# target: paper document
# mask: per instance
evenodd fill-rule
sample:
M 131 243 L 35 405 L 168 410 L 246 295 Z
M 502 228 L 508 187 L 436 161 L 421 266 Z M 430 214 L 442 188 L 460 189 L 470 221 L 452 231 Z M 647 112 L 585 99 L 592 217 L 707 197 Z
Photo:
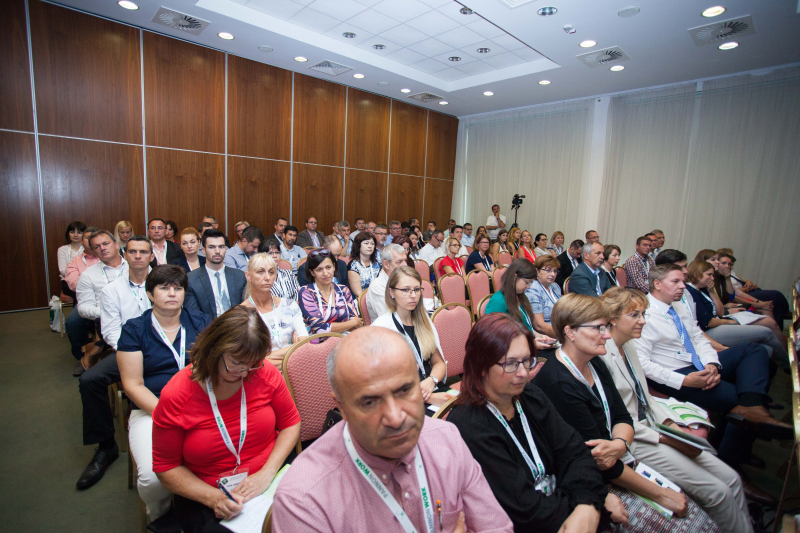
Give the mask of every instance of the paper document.
M 657 423 L 653 429 L 660 434 L 667 436 L 680 441 L 702 451 L 706 451 L 714 455 L 718 455 L 716 451 L 707 440 L 692 434 L 684 432 L 668 426 Z
M 732 319 L 736 321 L 741 325 L 747 325 L 766 317 L 747 311 L 743 311 L 741 312 L 725 316 L 725 318 Z
M 680 493 L 681 489 L 662 475 L 650 467 L 645 464 L 640 462 L 636 468 L 635 472 L 652 482 L 660 486 L 668 488 Z M 667 518 L 672 518 L 674 512 L 647 498 L 634 493 L 634 494 Z
M 261 533 L 268 512 L 272 505 L 275 492 L 280 481 L 288 470 L 290 465 L 285 465 L 276 475 L 272 482 L 265 492 L 259 496 L 255 497 L 244 505 L 241 513 L 235 517 L 229 520 L 224 520 L 219 523 L 235 533 Z
M 690 402 L 680 402 L 673 398 L 664 399 L 660 398 L 654 398 L 655 401 L 669 413 L 673 414 L 672 419 L 680 425 L 693 427 L 695 429 L 699 426 L 703 426 L 714 427 L 708 419 L 708 413 L 698 406 Z

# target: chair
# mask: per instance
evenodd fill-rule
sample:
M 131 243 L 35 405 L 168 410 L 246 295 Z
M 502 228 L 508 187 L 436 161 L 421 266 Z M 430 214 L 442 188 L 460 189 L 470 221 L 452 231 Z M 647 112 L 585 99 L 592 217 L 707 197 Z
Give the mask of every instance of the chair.
M 301 418 L 301 433 L 296 445 L 296 453 L 302 453 L 302 442 L 318 438 L 322 433 L 323 427 L 327 412 L 336 407 L 330 394 L 331 390 L 326 371 L 327 356 L 343 335 L 336 333 L 328 333 L 316 334 L 303 339 L 291 347 L 284 357 L 282 364 L 283 375 Z
M 136 487 L 138 478 L 138 469 L 133 456 L 132 452 L 128 449 L 128 489 Z M 139 507 L 140 513 L 141 533 L 147 533 L 147 528 L 148 522 L 146 506 L 143 500 L 139 496 Z
M 569 293 L 568 286 L 570 277 L 567 277 L 564 282 L 563 285 L 563 294 L 567 294 Z
M 488 295 L 483 297 L 477 306 L 477 310 L 476 317 L 478 320 L 484 316 L 485 314 L 486 307 L 492 295 Z
M 614 271 L 617 277 L 617 281 L 619 282 L 620 287 L 627 287 L 627 275 L 625 269 L 620 266 L 615 267 Z
M 367 326 L 371 325 L 371 318 L 369 315 L 366 301 L 368 289 L 364 289 L 361 294 L 358 298 L 358 308 L 362 318 Z
M 112 411 L 114 411 L 120 427 L 120 451 L 127 452 L 128 442 L 127 420 L 130 414 L 130 402 L 123 389 L 121 382 L 115 382 L 109 388 L 109 396 L 111 401 Z
M 467 246 L 465 247 L 468 254 L 471 254 L 473 251 L 473 247 L 469 246 Z
M 297 266 L 298 270 L 306 263 L 307 259 L 307 257 L 302 257 L 298 262 Z
M 348 255 L 348 256 L 343 259 L 343 260 L 348 266 L 351 261 L 352 261 L 352 257 Z
M 431 418 L 446 420 L 448 414 L 454 405 L 454 404 L 458 397 L 456 396 L 449 400 L 444 404 L 433 414 Z
M 465 345 L 473 323 L 472 312 L 466 305 L 454 303 L 441 306 L 432 316 L 432 321 L 438 333 L 443 353 L 443 357 L 447 363 L 447 377 L 462 374 L 465 354 Z M 456 383 L 451 387 L 456 390 L 460 390 L 460 383 Z
M 318 248 L 313 246 L 312 246 L 309 246 L 302 248 L 307 251 L 307 252 L 312 251 Z
M 534 378 L 539 372 L 544 365 L 546 361 L 544 360 L 540 360 L 531 370 L 529 374 L 528 380 L 529 382 L 533 380 Z
M 465 296 L 465 283 L 463 278 L 457 274 L 451 273 L 442 277 L 439 283 L 439 288 L 441 299 L 443 304 L 456 303 L 467 306 L 467 302 Z
M 429 299 L 434 299 L 435 293 L 433 286 L 427 279 L 423 279 L 421 284 L 423 297 Z
M 441 277 L 439 267 L 439 263 L 445 258 L 443 257 L 434 260 L 433 267 L 434 274 L 435 276 L 436 285 L 439 286 L 440 279 Z
M 60 333 L 62 338 L 64 337 L 65 327 L 65 323 L 66 319 L 64 313 L 64 306 L 69 307 L 74 305 L 74 301 L 71 297 L 61 293 L 59 297 L 60 323 Z
M 500 252 L 498 256 L 498 264 L 501 265 L 506 266 L 510 265 L 513 260 L 513 255 L 507 252 Z
M 480 303 L 486 297 L 491 295 L 489 275 L 486 271 L 476 269 L 468 274 L 466 283 L 470 301 L 473 310 L 473 314 L 477 317 Z
M 277 266 L 281 269 L 291 271 L 293 270 L 290 262 L 286 260 L 283 259 L 279 260 L 279 261 Z
M 267 513 L 262 529 L 262 533 L 272 533 L 272 519 L 273 507 L 271 506 Z
M 430 267 L 427 262 L 421 259 L 414 260 L 414 266 L 418 273 L 419 273 L 423 280 L 430 280 Z
M 492 272 L 493 280 L 493 287 L 495 292 L 500 290 L 502 280 L 502 276 L 505 272 L 506 266 L 499 266 Z

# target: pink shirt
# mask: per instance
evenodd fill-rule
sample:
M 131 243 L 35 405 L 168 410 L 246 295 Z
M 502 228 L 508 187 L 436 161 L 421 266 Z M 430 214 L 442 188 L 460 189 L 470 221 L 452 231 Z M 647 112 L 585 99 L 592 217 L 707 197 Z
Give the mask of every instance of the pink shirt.
M 65 280 L 72 291 L 76 291 L 77 284 L 80 276 L 83 271 L 99 262 L 99 259 L 95 256 L 89 256 L 84 253 L 82 253 L 70 261 L 66 267 L 65 272 Z
M 155 243 L 151 241 L 151 243 L 156 260 L 157 265 L 167 264 L 166 257 L 167 244 L 165 240 L 160 246 Z
M 346 450 L 343 439 L 343 423 L 338 423 L 310 447 L 297 457 L 278 487 L 273 506 L 273 532 L 280 533 L 319 531 L 349 533 L 404 532 L 389 508 L 357 470 Z M 496 500 L 478 464 L 474 459 L 455 426 L 446 422 L 426 417 L 418 444 L 423 459 L 432 501 L 442 500 L 443 532 L 453 531 L 460 511 L 465 513 L 467 529 L 471 532 L 513 532 L 513 524 Z M 414 466 L 415 450 L 399 460 L 390 460 L 369 454 L 353 439 L 358 454 L 378 475 L 408 516 L 418 532 L 426 532 L 419 486 Z M 439 530 L 438 515 L 435 519 L 435 530 Z

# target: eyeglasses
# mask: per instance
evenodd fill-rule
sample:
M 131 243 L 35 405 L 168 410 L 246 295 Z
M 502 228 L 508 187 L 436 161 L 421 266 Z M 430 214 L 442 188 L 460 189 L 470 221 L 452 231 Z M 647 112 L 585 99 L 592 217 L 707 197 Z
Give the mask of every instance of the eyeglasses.
M 544 268 L 539 271 L 549 274 L 555 273 L 559 272 L 556 269 Z
M 524 359 L 520 361 L 507 361 L 503 363 L 496 363 L 496 365 L 502 366 L 505 373 L 515 373 L 521 364 L 527 370 L 529 370 L 538 363 L 538 357 L 530 357 Z
M 310 252 L 309 257 L 314 258 L 316 258 L 315 259 L 319 257 L 326 258 L 330 256 L 331 254 L 330 250 L 323 248 L 321 249 L 317 249 Z
M 390 287 L 394 290 L 396 290 L 401 292 L 405 295 L 409 295 L 410 293 L 414 295 L 419 295 L 422 291 L 422 289 L 418 287 L 419 288 L 404 288 Z
M 517 278 L 520 280 L 524 282 L 526 287 L 530 287 L 532 285 L 533 281 L 534 280 L 528 280 L 521 278 Z
M 601 324 L 599 325 L 579 325 L 574 327 L 579 328 L 591 328 L 597 330 L 598 333 L 602 335 L 606 332 L 609 328 L 608 324 Z
M 235 370 L 231 370 L 228 366 L 224 356 L 222 356 L 223 363 L 225 368 L 228 373 L 235 374 L 242 374 L 247 373 L 258 370 L 264 368 L 265 364 L 264 360 L 261 360 L 261 364 L 259 366 L 242 369 Z

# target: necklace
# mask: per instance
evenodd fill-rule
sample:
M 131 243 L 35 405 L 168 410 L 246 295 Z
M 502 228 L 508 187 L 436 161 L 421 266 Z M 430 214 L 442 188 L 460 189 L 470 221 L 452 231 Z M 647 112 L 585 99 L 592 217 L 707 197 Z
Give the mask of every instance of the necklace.
M 165 333 L 166 332 L 173 332 L 178 331 L 181 327 L 180 323 L 177 328 L 171 329 L 164 329 L 160 322 L 156 319 L 159 325 Z

